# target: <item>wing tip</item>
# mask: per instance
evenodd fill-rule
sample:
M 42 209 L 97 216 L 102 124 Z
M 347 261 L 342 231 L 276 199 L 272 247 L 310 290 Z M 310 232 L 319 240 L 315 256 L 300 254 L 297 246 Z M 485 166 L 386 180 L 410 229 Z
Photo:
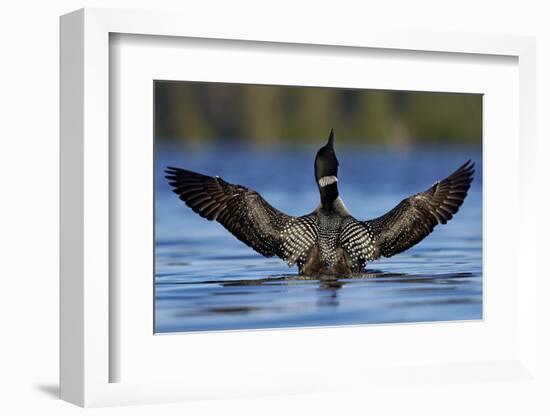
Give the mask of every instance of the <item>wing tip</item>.
M 181 169 L 171 166 L 166 166 L 164 170 L 164 177 L 170 181 L 173 181 L 177 179 L 177 175 L 180 170 Z M 174 186 L 171 182 L 170 185 Z
M 461 172 L 471 172 L 471 173 L 475 172 L 475 162 L 471 160 L 473 159 L 469 159 L 464 163 L 455 171 L 456 173 Z
M 447 181 L 456 185 L 463 184 L 461 185 L 466 185 L 468 189 L 473 180 L 475 171 L 475 163 L 470 158 L 451 174 L 441 182 Z

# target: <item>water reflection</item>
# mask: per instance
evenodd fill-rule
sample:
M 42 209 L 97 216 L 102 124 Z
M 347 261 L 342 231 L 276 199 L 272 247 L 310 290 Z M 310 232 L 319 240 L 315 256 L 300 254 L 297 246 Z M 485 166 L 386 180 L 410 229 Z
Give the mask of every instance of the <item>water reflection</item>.
M 297 274 L 290 274 L 269 276 L 264 278 L 250 279 L 222 280 L 173 281 L 165 280 L 156 284 L 160 286 L 164 284 L 191 285 L 203 284 L 210 285 L 218 285 L 224 287 L 235 287 L 258 286 L 270 284 L 288 285 L 299 284 L 306 282 L 318 283 L 318 290 L 336 290 L 340 289 L 345 285 L 362 280 L 374 283 L 379 282 L 425 283 L 437 281 L 444 281 L 448 279 L 461 279 L 473 277 L 473 273 L 464 272 L 454 273 L 445 273 L 434 275 L 418 274 L 396 273 L 388 273 L 376 270 L 344 277 L 341 278 L 333 275 L 305 276 Z M 216 293 L 214 295 L 247 295 L 253 293 L 248 291 L 234 292 Z M 170 274 L 159 274 L 159 276 L 166 277 L 170 276 Z M 422 290 L 420 287 L 413 290 Z
M 183 286 L 190 285 L 204 285 L 214 288 L 241 288 L 266 287 L 270 289 L 262 291 L 264 295 L 268 294 L 272 296 L 283 295 L 288 292 L 283 288 L 287 287 L 308 285 L 313 286 L 318 294 L 316 304 L 319 308 L 336 308 L 340 306 L 339 293 L 345 286 L 352 286 L 359 283 L 373 285 L 391 285 L 394 293 L 403 293 L 404 299 L 393 303 L 394 307 L 409 307 L 475 303 L 477 300 L 466 297 L 461 298 L 433 299 L 429 301 L 413 301 L 407 300 L 410 292 L 423 293 L 431 296 L 434 291 L 449 292 L 457 289 L 459 285 L 468 283 L 467 279 L 474 277 L 472 273 L 463 272 L 459 273 L 444 273 L 436 275 L 397 273 L 390 273 L 377 270 L 340 278 L 332 275 L 314 276 L 304 276 L 295 274 L 277 275 L 254 279 L 216 280 L 208 280 L 188 282 L 166 281 L 157 283 L 158 286 L 169 285 Z M 227 315 L 245 315 L 261 312 L 282 312 L 283 308 L 263 305 L 257 306 L 234 305 L 232 306 L 212 306 L 198 309 L 193 312 L 187 310 L 176 313 L 176 317 L 192 316 Z M 256 296 L 258 292 L 254 290 L 210 291 L 210 296 L 219 297 L 234 297 L 240 300 Z

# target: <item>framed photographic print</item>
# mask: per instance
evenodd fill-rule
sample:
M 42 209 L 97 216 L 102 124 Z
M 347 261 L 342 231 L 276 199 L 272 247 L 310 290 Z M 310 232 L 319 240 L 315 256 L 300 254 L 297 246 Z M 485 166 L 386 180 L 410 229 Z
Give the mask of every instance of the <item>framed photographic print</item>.
M 241 329 L 254 329 L 482 319 L 482 94 L 388 91 L 315 87 L 188 82 L 156 80 L 154 84 L 155 130 L 155 333 Z M 434 227 L 448 223 L 456 215 L 460 218 L 441 231 Z M 205 220 L 220 223 L 217 227 L 206 224 Z
M 352 36 L 310 31 L 306 37 L 298 28 L 283 32 L 269 26 L 234 36 L 229 26 L 181 25 L 177 15 L 86 9 L 61 17 L 61 181 L 62 191 L 61 396 L 82 407 L 275 394 L 374 389 L 398 379 L 401 384 L 532 380 L 535 367 L 535 272 L 530 260 L 535 218 L 525 215 L 533 201 L 520 196 L 527 191 L 534 156 L 529 145 L 535 139 L 529 118 L 534 107 L 534 51 L 532 38 L 466 34 L 387 33 L 371 30 Z M 502 228 L 512 218 L 522 226 Z

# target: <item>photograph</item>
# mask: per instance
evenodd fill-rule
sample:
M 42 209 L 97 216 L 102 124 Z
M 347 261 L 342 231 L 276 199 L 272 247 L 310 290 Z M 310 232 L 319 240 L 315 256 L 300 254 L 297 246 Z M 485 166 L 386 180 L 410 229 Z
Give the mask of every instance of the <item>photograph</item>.
M 306 328 L 333 326 L 483 320 L 483 209 L 482 176 L 483 94 L 431 91 L 408 91 L 187 81 L 154 80 L 154 130 L 154 330 L 155 334 L 212 331 Z

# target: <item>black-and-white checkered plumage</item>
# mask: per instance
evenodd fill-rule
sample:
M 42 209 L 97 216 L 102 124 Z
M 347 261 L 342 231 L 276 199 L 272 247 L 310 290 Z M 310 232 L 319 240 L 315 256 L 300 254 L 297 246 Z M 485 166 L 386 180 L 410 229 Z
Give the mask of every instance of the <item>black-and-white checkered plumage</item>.
M 444 224 L 455 215 L 463 202 L 473 178 L 474 164 L 468 161 L 446 178 L 436 183 L 427 190 L 405 199 L 385 215 L 369 221 L 358 221 L 350 215 L 338 194 L 337 183 L 338 162 L 333 149 L 334 135 L 332 129 L 329 141 L 318 153 L 315 162 L 315 173 L 321 197 L 321 203 L 315 211 L 308 215 L 297 217 L 286 215 L 270 205 L 256 192 L 245 187 L 229 183 L 218 177 L 213 177 L 169 166 L 166 170 L 166 177 L 180 199 L 202 217 L 212 221 L 216 220 L 237 238 L 264 256 L 278 256 L 291 266 L 296 264 L 302 274 L 312 275 L 333 274 L 345 275 L 362 272 L 367 262 L 383 257 L 390 257 L 415 245 L 431 233 L 437 224 Z

